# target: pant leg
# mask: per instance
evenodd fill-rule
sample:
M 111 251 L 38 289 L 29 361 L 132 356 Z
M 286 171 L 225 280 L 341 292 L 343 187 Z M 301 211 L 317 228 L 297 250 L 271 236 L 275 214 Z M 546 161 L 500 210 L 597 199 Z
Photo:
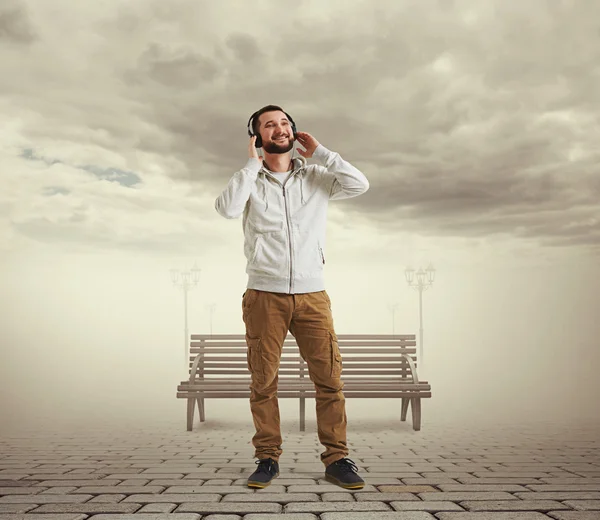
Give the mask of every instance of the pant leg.
M 272 458 L 277 461 L 283 452 L 280 425 L 280 416 L 277 396 L 278 374 L 283 343 L 288 331 L 291 314 L 291 295 L 248 289 L 244 294 L 242 301 L 243 318 L 246 328 L 247 357 L 251 378 L 251 386 L 250 407 L 256 432 L 252 439 L 256 458 Z
M 319 440 L 326 449 L 321 455 L 321 460 L 325 466 L 349 455 L 346 436 L 347 420 L 341 375 L 342 371 L 342 361 L 334 327 L 329 298 L 325 290 L 319 292 L 294 295 L 296 302 L 289 329 L 296 339 L 301 355 L 307 364 L 310 377 L 316 388 L 316 410 Z

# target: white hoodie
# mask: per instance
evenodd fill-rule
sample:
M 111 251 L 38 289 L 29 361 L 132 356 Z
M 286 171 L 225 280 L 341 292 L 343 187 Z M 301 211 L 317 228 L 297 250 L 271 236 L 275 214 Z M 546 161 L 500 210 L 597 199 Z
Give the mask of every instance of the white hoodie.
M 368 190 L 369 182 L 363 173 L 341 158 L 339 154 L 331 151 L 319 144 L 312 156 L 323 165 L 308 165 L 304 157 L 295 157 L 293 169 L 284 186 L 258 159 L 250 158 L 244 167 L 233 175 L 227 186 L 215 201 L 215 208 L 219 214 L 228 219 L 233 219 L 243 215 L 244 253 L 247 259 L 248 289 L 252 289 L 289 294 L 314 292 L 324 290 L 323 267 L 325 263 L 326 225 L 327 208 L 329 200 L 345 199 L 360 195 Z

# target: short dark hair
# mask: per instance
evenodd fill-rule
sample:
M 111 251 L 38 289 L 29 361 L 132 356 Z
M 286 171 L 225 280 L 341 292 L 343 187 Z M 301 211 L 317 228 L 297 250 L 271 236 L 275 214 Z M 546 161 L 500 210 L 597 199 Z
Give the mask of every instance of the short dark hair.
M 259 118 L 263 113 L 273 111 L 280 111 L 286 113 L 282 108 L 276 105 L 267 105 L 256 112 L 254 117 L 252 121 L 252 130 L 254 135 L 258 135 L 259 123 Z M 287 113 L 286 116 L 287 118 Z

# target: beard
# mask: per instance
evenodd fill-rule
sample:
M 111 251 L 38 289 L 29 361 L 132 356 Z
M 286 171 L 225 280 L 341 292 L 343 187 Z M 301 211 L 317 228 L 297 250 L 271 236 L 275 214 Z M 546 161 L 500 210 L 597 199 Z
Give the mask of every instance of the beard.
M 287 137 L 285 142 L 280 142 L 270 141 L 263 144 L 263 148 L 267 153 L 274 154 L 283 154 L 289 152 L 293 147 L 294 142 L 293 138 Z

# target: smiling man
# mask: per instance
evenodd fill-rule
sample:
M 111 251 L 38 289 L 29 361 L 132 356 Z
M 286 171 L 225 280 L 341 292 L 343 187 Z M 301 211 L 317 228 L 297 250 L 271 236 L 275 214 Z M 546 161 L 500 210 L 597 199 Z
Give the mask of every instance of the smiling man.
M 249 142 L 248 149 L 249 158 L 245 166 L 234 174 L 215 202 L 216 211 L 225 218 L 234 219 L 243 215 L 244 251 L 247 261 L 248 284 L 242 298 L 242 317 L 245 324 L 251 387 L 250 406 L 256 431 L 252 440 L 259 468 L 248 478 L 248 487 L 265 488 L 279 473 L 279 458 L 283 452 L 277 392 L 278 374 L 283 342 L 289 330 L 295 338 L 316 390 L 316 410 L 319 440 L 326 449 L 321 455 L 326 479 L 348 489 L 359 489 L 365 486 L 353 461 L 349 459 L 346 434 L 347 421 L 341 376 L 342 362 L 332 317 L 331 302 L 324 285 L 326 222 L 328 201 L 358 196 L 368 190 L 370 184 L 363 173 L 321 144 L 310 133 L 298 131 L 292 118 L 277 105 L 269 105 L 252 114 L 248 123 Z M 292 158 L 296 139 L 305 149 L 297 149 L 301 157 Z M 313 157 L 321 164 L 308 165 L 306 159 Z M 264 156 L 258 156 L 257 148 L 262 148 Z

